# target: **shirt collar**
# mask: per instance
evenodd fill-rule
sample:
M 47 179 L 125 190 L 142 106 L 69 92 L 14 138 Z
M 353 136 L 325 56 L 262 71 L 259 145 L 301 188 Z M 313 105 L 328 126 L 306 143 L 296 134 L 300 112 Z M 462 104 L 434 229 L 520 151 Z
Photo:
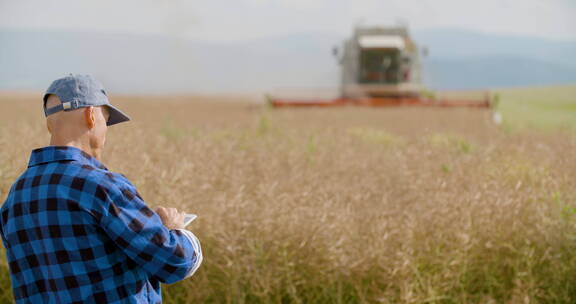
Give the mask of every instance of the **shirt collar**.
M 100 169 L 108 170 L 102 163 L 95 158 L 78 148 L 69 146 L 48 146 L 42 148 L 34 149 L 31 154 L 29 162 L 28 167 L 36 166 L 41 164 L 59 161 L 77 161 L 83 164 L 87 164 Z

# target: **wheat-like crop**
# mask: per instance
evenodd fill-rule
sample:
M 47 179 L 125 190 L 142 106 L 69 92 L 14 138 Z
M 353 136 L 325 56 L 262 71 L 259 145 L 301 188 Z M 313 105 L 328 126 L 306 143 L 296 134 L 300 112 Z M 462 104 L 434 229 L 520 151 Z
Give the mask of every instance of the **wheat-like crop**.
M 205 257 L 203 265 L 192 279 L 163 288 L 166 303 L 576 303 L 576 183 L 575 132 L 569 128 L 552 131 L 525 130 L 508 132 L 492 124 L 490 112 L 480 110 L 436 109 L 361 109 L 357 108 L 272 110 L 262 106 L 196 98 L 117 98 L 112 100 L 133 117 L 133 121 L 110 128 L 103 162 L 112 170 L 122 172 L 130 178 L 150 205 L 174 206 L 200 215 L 191 227 L 202 242 Z M 12 182 L 25 167 L 31 149 L 46 145 L 48 138 L 37 96 L 13 94 L 0 97 L 0 198 L 4 199 Z M 3 251 L 0 266 L 0 299 L 11 300 L 6 262 Z

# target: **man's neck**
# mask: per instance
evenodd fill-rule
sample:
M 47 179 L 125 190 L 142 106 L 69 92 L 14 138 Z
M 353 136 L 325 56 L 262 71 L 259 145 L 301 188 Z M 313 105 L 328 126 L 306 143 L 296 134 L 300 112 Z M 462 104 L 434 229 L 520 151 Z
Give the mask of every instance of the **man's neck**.
M 100 154 L 93 150 L 89 144 L 84 142 L 80 140 L 70 140 L 60 139 L 52 137 L 50 141 L 50 145 L 53 146 L 67 146 L 74 147 L 80 149 L 93 157 L 97 158 L 96 159 L 100 160 Z

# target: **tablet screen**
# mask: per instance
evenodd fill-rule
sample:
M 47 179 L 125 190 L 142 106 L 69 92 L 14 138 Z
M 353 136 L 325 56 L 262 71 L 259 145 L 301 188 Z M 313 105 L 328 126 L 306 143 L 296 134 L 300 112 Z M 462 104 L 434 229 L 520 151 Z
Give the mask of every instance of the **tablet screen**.
M 197 218 L 197 215 L 195 214 L 185 214 L 184 221 L 184 226 L 186 226 L 188 225 Z

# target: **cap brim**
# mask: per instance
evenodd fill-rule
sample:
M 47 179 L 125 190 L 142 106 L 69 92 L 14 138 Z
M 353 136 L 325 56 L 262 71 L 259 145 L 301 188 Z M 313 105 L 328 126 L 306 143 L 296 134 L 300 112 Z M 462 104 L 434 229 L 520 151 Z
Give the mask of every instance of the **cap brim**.
M 107 126 L 109 126 L 123 122 L 129 121 L 131 119 L 127 115 L 118 109 L 113 106 L 109 104 L 105 105 L 108 107 L 109 111 L 109 118 L 107 122 Z

